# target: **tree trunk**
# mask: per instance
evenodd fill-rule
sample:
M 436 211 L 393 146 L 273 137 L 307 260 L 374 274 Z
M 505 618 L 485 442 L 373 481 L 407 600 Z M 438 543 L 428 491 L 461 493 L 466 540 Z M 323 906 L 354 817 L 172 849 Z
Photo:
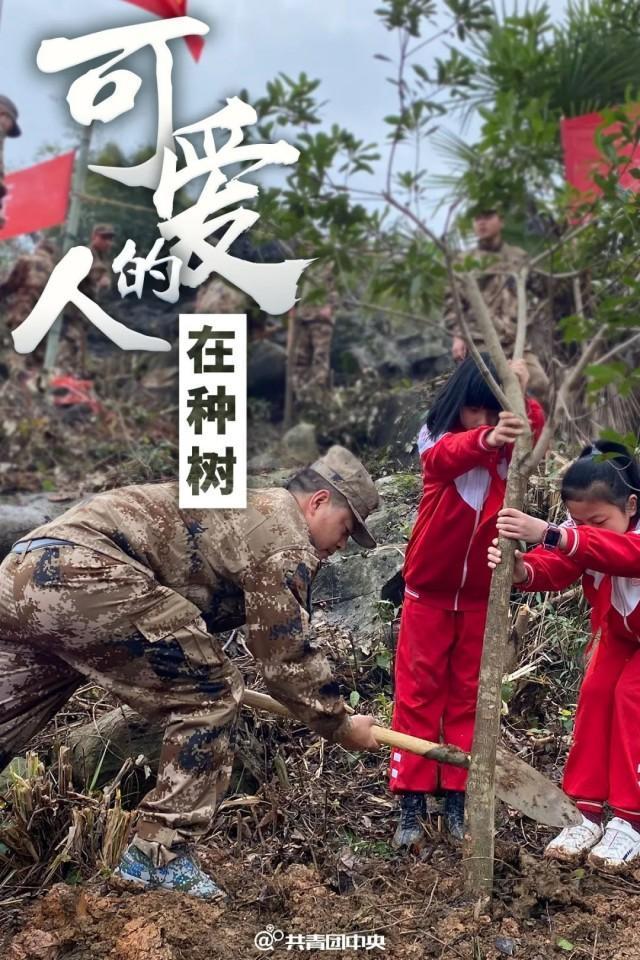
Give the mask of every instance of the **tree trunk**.
M 501 696 L 507 638 L 509 634 L 509 616 L 515 542 L 501 539 L 502 562 L 494 572 L 491 583 L 480 673 L 473 746 L 467 790 L 465 842 L 464 847 L 465 884 L 468 891 L 478 898 L 491 899 L 493 884 L 495 813 L 495 766 L 500 724 Z M 465 283 L 468 297 L 502 384 L 507 403 L 505 408 L 516 414 L 529 426 L 522 389 L 509 365 L 488 309 L 475 278 L 466 274 Z M 530 471 L 531 433 L 527 428 L 514 445 L 508 472 L 504 506 L 522 510 Z M 527 317 L 525 296 L 526 272 L 520 271 L 517 276 L 518 314 L 514 357 L 521 357 L 525 342 Z
M 484 637 L 471 764 L 467 788 L 467 828 L 465 832 L 465 878 L 467 889 L 476 896 L 491 898 L 493 881 L 495 803 L 495 766 L 500 722 L 502 681 L 504 673 L 506 646 L 509 635 L 510 600 L 513 572 L 514 540 L 501 540 L 502 562 L 493 575 Z M 514 455 L 508 476 L 505 505 L 522 510 L 528 478 L 519 473 Z

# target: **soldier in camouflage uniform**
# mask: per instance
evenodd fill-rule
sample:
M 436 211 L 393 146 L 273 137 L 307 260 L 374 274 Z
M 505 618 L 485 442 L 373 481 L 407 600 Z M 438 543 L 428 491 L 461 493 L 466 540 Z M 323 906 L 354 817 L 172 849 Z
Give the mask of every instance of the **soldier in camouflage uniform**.
M 195 313 L 238 313 L 243 314 L 247 312 L 248 301 L 245 294 L 233 287 L 220 280 L 216 274 L 199 287 L 195 307 Z
M 80 286 L 80 290 L 88 296 L 95 302 L 99 302 L 108 298 L 112 290 L 114 276 L 112 266 L 113 257 L 112 252 L 115 235 L 115 228 L 110 224 L 101 224 L 94 225 L 92 232 L 89 246 L 93 257 L 93 264 L 89 274 Z
M 215 275 L 199 287 L 195 307 L 195 313 L 247 314 L 247 334 L 248 342 L 264 339 L 277 329 L 276 325 L 269 322 L 267 315 L 252 304 L 247 296 L 239 290 L 227 284 Z
M 112 250 L 115 237 L 115 228 L 110 224 L 100 223 L 93 226 L 89 246 L 94 260 L 88 276 L 79 284 L 79 290 L 96 303 L 103 303 L 110 298 L 113 288 Z M 87 320 L 75 306 L 71 305 L 65 309 L 61 338 L 55 365 L 58 370 L 82 376 L 87 375 Z
M 354 749 L 376 749 L 369 716 L 349 717 L 325 658 L 315 644 L 310 626 L 312 581 L 321 561 L 346 544 L 350 535 L 366 548 L 376 545 L 363 522 L 379 502 L 375 486 L 363 466 L 343 447 L 332 447 L 325 456 L 293 477 L 286 489 L 251 491 L 246 510 L 179 510 L 176 484 L 170 483 L 131 486 L 98 495 L 35 530 L 16 545 L 0 567 L 0 770 L 46 724 L 88 677 L 146 716 L 164 721 L 165 732 L 156 787 L 141 802 L 135 836 L 118 869 L 123 878 L 210 898 L 223 894 L 201 870 L 190 847 L 207 829 L 229 782 L 235 726 L 243 693 L 243 680 L 214 634 L 247 623 L 247 644 L 258 660 L 269 692 L 316 733 Z
M 18 327 L 26 318 L 39 300 L 56 262 L 56 246 L 50 240 L 42 240 L 36 247 L 33 254 L 20 256 L 16 261 L 7 279 L 0 284 L 0 301 L 8 335 Z M 31 354 L 21 355 L 14 352 L 12 339 L 8 336 L 6 344 L 7 349 L 11 348 L 11 366 L 15 369 L 41 369 L 43 360 L 45 347 L 44 340 Z
M 0 228 L 4 227 L 5 221 L 2 212 L 4 198 L 6 195 L 7 189 L 5 183 L 4 151 L 5 141 L 6 137 L 17 137 L 21 135 L 21 130 L 18 124 L 18 111 L 12 100 L 5 96 L 0 95 Z
M 522 248 L 507 244 L 502 237 L 503 219 L 496 209 L 478 209 L 474 217 L 474 229 L 478 242 L 477 246 L 466 255 L 486 265 L 486 272 L 478 278 L 479 286 L 492 318 L 502 345 L 508 357 L 512 355 L 515 341 L 517 321 L 517 302 L 516 281 L 514 275 L 526 264 L 527 254 Z M 456 312 L 453 296 L 449 291 L 445 303 L 445 324 L 452 337 L 452 356 L 457 362 L 466 358 L 467 346 Z M 548 400 L 549 380 L 536 355 L 529 350 L 525 350 L 524 356 L 530 375 L 528 391 L 544 404 Z M 481 350 L 486 348 L 475 317 L 460 285 L 460 298 L 466 322 L 470 329 L 473 341 Z
M 314 272 L 305 280 L 300 304 L 295 309 L 295 320 L 296 326 L 292 364 L 292 377 L 294 393 L 299 402 L 311 397 L 320 400 L 330 386 L 331 379 L 330 362 L 331 345 L 335 323 L 335 313 L 339 300 L 335 289 L 332 268 L 326 265 Z M 324 302 L 320 305 L 304 302 L 310 291 L 317 293 L 320 289 L 324 295 Z

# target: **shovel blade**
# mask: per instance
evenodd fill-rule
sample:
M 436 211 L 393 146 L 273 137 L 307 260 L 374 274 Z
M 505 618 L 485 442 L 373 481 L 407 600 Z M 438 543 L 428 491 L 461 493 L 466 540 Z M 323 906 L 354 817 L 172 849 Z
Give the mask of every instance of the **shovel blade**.
M 564 827 L 573 825 L 581 822 L 581 815 L 573 803 L 560 788 L 522 760 L 504 748 L 498 747 L 496 770 L 496 795 L 509 806 L 540 823 L 555 827 Z

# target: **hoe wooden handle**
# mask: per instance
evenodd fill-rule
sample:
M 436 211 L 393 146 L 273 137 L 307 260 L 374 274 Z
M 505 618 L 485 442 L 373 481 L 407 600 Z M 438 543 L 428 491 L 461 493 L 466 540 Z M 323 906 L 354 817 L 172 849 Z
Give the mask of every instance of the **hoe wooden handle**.
M 455 747 L 440 744 L 389 729 L 375 724 L 372 729 L 373 735 L 379 743 L 397 747 L 419 755 L 426 756 L 430 759 L 446 762 L 456 766 L 469 767 L 469 757 L 465 752 Z M 243 702 L 254 708 L 285 717 L 291 717 L 290 711 L 280 703 L 266 694 L 246 689 L 243 696 Z M 349 712 L 354 713 L 349 706 Z

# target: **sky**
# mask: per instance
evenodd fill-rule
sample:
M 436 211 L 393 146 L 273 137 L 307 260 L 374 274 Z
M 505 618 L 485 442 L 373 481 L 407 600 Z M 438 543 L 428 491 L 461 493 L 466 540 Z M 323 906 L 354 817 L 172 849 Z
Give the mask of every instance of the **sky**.
M 263 94 L 267 82 L 282 71 L 295 77 L 302 71 L 321 80 L 320 97 L 328 102 L 325 114 L 367 142 L 383 143 L 386 132 L 382 117 L 396 111 L 397 101 L 394 88 L 386 81 L 391 65 L 373 57 L 377 52 L 394 57 L 397 41 L 374 14 L 377 0 L 205 0 L 189 0 L 188 13 L 211 25 L 202 59 L 196 65 L 182 41 L 173 41 L 175 125 L 197 121 L 219 108 L 221 99 L 247 89 L 253 97 Z M 80 128 L 70 118 L 65 98 L 71 78 L 70 73 L 44 74 L 36 66 L 36 53 L 41 40 L 62 36 L 71 37 L 126 24 L 152 22 L 154 17 L 124 0 L 0 0 L 0 93 L 10 96 L 18 105 L 23 136 L 7 142 L 5 161 L 8 169 L 19 169 L 38 161 L 47 145 L 68 149 L 76 144 Z M 115 139 L 126 150 L 155 141 L 155 84 L 149 81 L 148 60 L 138 60 L 145 82 L 136 107 L 130 114 L 96 131 L 97 144 Z M 549 5 L 554 17 L 561 18 L 566 0 L 550 0 Z M 432 172 L 441 171 L 443 162 L 437 155 L 425 158 Z M 374 189 L 382 184 L 382 170 L 375 177 Z M 466 135 L 473 137 L 473 125 Z

